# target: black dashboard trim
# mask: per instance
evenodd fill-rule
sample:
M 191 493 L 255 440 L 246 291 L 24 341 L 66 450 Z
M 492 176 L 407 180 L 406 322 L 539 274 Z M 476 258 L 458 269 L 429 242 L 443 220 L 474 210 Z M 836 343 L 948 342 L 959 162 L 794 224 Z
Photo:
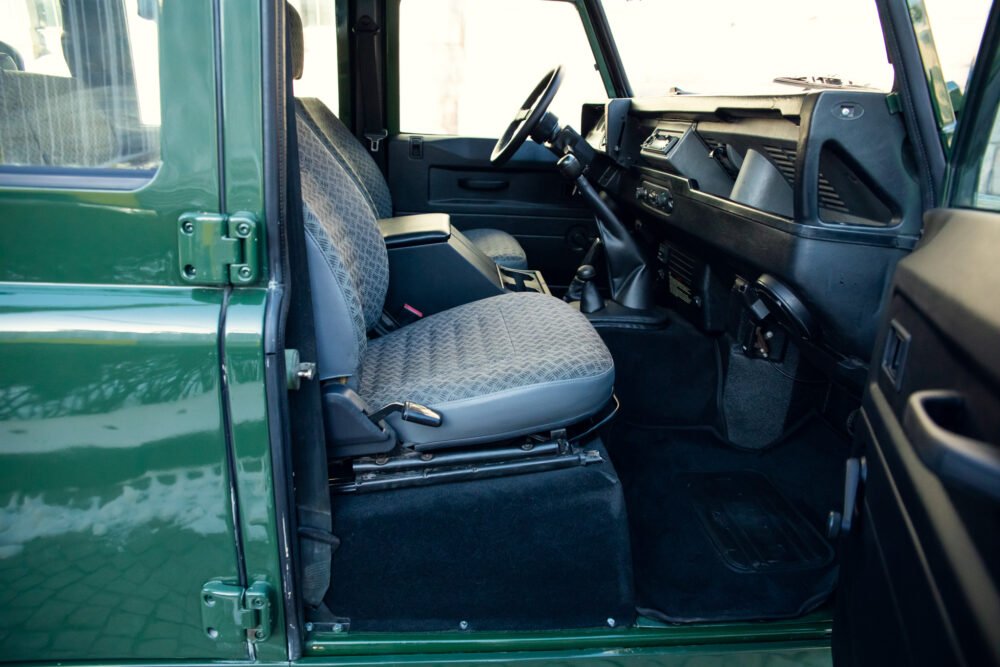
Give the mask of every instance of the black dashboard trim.
M 823 226 L 807 225 L 714 195 L 692 189 L 689 180 L 646 167 L 640 167 L 639 172 L 642 179 L 669 188 L 676 199 L 683 198 L 712 207 L 747 221 L 767 226 L 787 234 L 799 237 L 841 243 L 860 244 L 911 250 L 918 241 L 917 237 L 886 234 L 883 227 L 876 233 L 846 225 L 833 225 L 825 222 Z M 685 231 L 710 244 L 716 244 L 718 238 L 711 234 L 699 233 L 699 222 L 678 218 L 671 214 L 667 214 L 643 202 L 639 202 L 632 197 L 628 200 L 639 206 L 644 213 L 653 215 L 658 219 Z

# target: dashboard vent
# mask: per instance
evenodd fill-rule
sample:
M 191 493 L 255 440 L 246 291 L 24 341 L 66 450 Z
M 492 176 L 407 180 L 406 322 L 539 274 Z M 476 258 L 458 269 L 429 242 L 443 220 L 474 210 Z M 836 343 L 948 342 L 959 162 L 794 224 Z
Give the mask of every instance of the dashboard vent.
M 828 209 L 847 214 L 851 212 L 834 187 L 821 172 L 818 178 L 818 187 L 819 207 L 822 209 Z
M 850 215 L 851 211 L 831 182 L 820 172 L 818 178 L 818 200 L 819 208 Z M 762 146 L 775 165 L 790 184 L 795 184 L 795 164 L 797 153 L 796 149 L 770 145 Z
M 672 295 L 686 303 L 691 304 L 694 296 L 695 273 L 697 268 L 697 261 L 689 255 L 681 251 L 674 245 L 666 244 L 668 249 L 667 262 L 667 270 L 669 281 L 669 290 Z
M 702 135 L 701 136 L 704 141 L 711 151 L 725 146 L 725 143 L 721 141 Z
M 770 145 L 762 145 L 763 149 L 788 182 L 790 184 L 795 184 L 795 164 L 797 153 L 794 148 L 787 148 Z

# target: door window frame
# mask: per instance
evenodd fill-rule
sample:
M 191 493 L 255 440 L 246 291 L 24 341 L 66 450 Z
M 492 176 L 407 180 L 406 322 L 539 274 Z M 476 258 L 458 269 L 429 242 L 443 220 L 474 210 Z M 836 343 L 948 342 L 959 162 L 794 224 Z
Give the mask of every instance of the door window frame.
M 951 150 L 956 127 L 957 117 L 943 72 L 938 51 L 934 39 L 924 0 L 906 0 L 907 7 L 929 94 L 942 146 L 947 155 Z
M 948 166 L 945 193 L 942 204 L 951 208 L 977 208 L 975 200 L 978 188 L 981 165 L 997 115 L 1000 111 L 1000 5 L 994 4 L 990 11 L 983 37 L 969 81 L 961 121 L 957 124 L 952 155 Z

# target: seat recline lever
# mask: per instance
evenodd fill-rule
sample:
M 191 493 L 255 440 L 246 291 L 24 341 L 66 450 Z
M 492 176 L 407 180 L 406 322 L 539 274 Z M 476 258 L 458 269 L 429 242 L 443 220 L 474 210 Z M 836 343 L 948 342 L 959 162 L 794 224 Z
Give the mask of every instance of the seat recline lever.
M 444 421 L 441 414 L 423 405 L 408 401 L 404 402 L 393 402 L 370 414 L 369 419 L 377 425 L 391 414 L 400 413 L 402 420 L 430 427 L 440 427 Z

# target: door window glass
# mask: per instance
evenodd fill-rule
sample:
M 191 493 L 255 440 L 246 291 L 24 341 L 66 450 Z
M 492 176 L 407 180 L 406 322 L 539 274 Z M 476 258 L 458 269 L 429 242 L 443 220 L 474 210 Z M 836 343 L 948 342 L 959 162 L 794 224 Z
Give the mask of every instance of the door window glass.
M 600 102 L 607 98 L 578 10 L 573 3 L 532 0 L 401 0 L 399 24 L 399 81 L 400 130 L 404 132 L 482 137 L 496 137 L 507 127 L 517 108 L 546 73 L 559 63 L 564 66 L 564 81 L 550 109 L 564 124 L 579 125 L 583 102 Z
M 158 164 L 160 114 L 157 24 L 160 4 L 143 0 L 31 0 L 0 3 L 0 164 L 6 166 L 150 169 Z
M 909 10 L 924 70 L 943 143 L 946 149 L 950 149 L 956 121 L 956 112 L 961 108 L 961 101 L 980 42 L 990 4 L 987 0 L 910 0 Z
M 994 118 L 989 138 L 981 161 L 979 165 L 979 171 L 972 203 L 973 207 L 997 211 L 1000 211 L 1000 114 L 996 114 Z
M 338 44 L 335 13 L 335 4 L 333 0 L 291 0 L 290 4 L 297 10 L 302 21 L 304 37 L 304 64 L 302 77 L 294 82 L 294 89 L 296 97 L 317 98 L 336 114 L 339 110 L 338 59 Z
M 923 0 L 929 23 L 933 31 L 933 41 L 937 54 L 943 80 L 952 84 L 960 91 L 964 93 L 983 33 L 991 3 L 989 0 Z

